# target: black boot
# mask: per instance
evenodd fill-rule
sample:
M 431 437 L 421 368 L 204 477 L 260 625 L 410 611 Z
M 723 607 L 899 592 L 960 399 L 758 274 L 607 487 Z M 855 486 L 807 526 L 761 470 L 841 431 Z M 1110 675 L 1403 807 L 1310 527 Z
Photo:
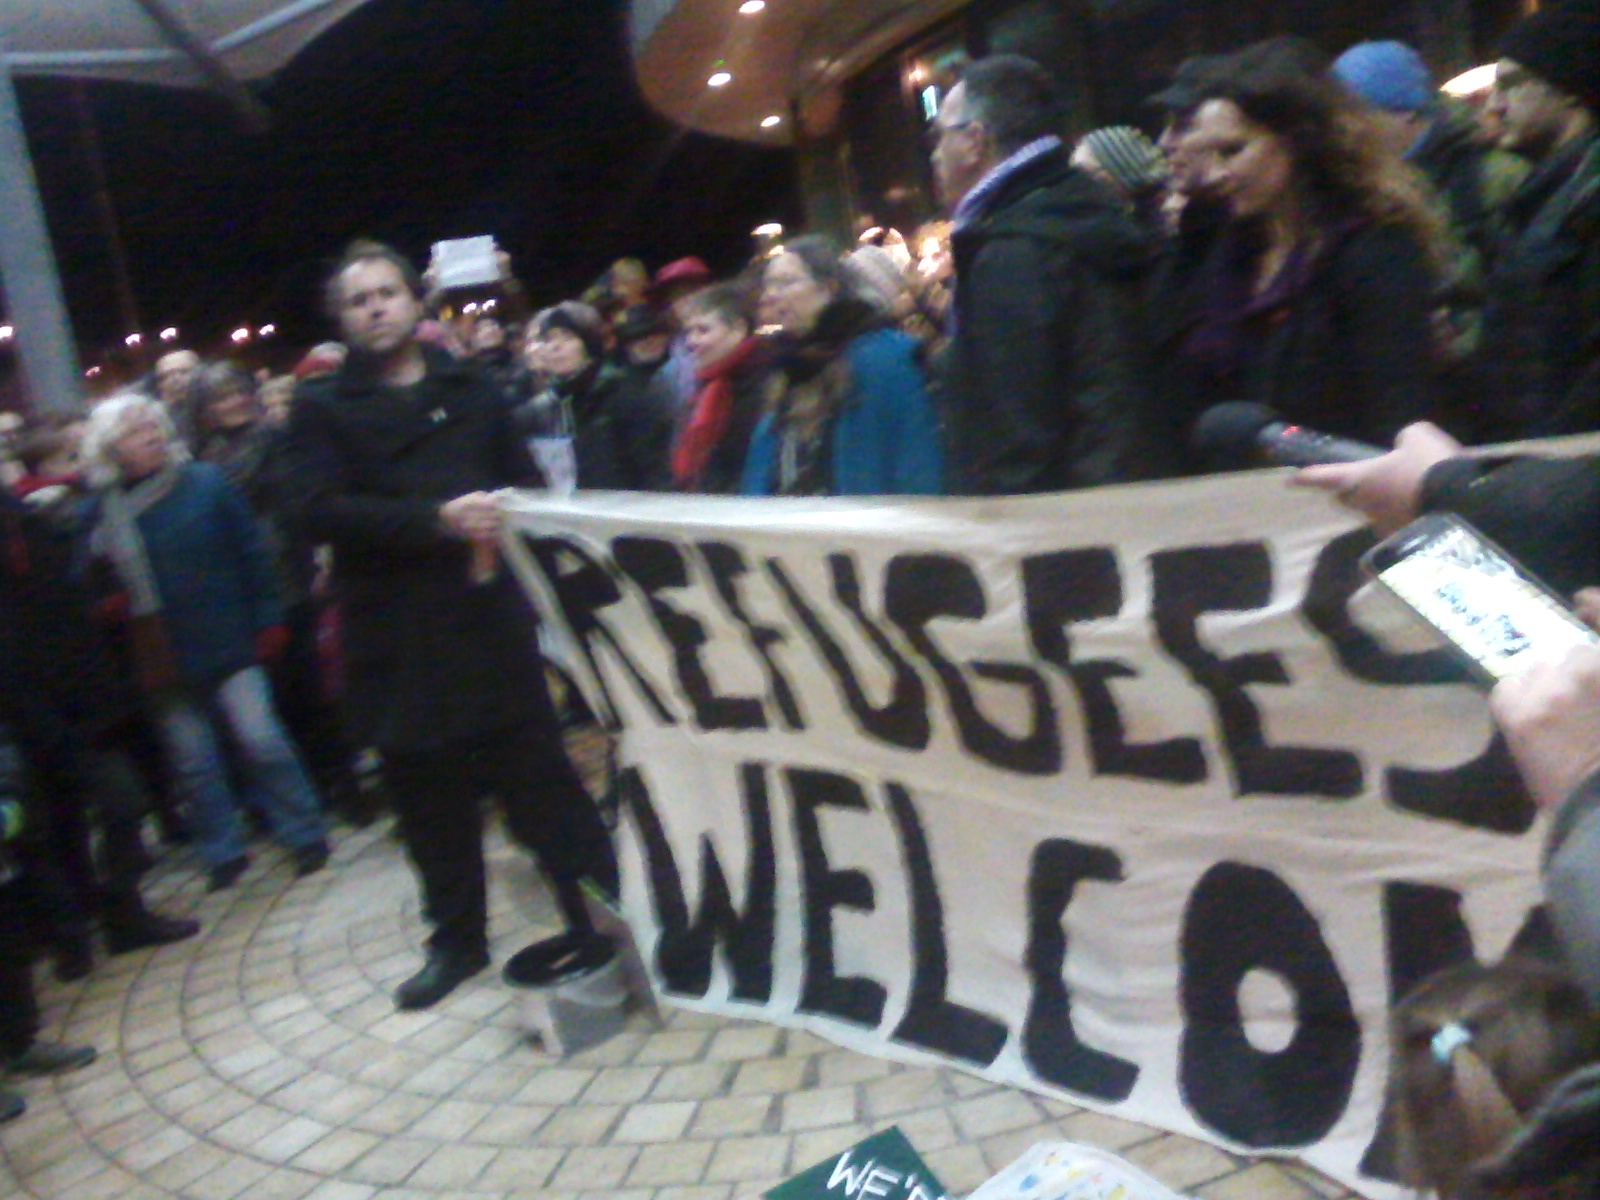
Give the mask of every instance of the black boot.
M 98 1054 L 92 1047 L 34 1041 L 25 1051 L 0 1058 L 0 1064 L 8 1074 L 35 1076 L 55 1075 L 80 1069 L 94 1062 Z
M 149 911 L 136 892 L 131 898 L 125 898 L 107 906 L 102 922 L 110 955 L 120 955 L 143 949 L 171 944 L 196 936 L 200 930 L 199 922 L 191 919 L 171 917 Z
M 421 970 L 401 984 L 395 992 L 396 1007 L 403 1010 L 416 1010 L 430 1008 L 456 989 L 463 982 L 482 971 L 491 963 L 488 951 L 482 949 L 472 952 L 454 952 L 430 948 L 427 960 Z
M 581 882 L 569 879 L 555 882 L 554 889 L 557 901 L 571 933 L 581 937 L 595 933 L 589 908 L 585 899 Z
M 232 888 L 250 865 L 251 861 L 247 854 L 242 853 L 231 859 L 209 869 L 208 892 L 216 892 Z
M 93 937 L 88 932 L 81 934 L 65 935 L 57 938 L 53 947 L 54 975 L 57 980 L 64 983 L 75 982 L 86 977 L 92 972 L 94 964 Z

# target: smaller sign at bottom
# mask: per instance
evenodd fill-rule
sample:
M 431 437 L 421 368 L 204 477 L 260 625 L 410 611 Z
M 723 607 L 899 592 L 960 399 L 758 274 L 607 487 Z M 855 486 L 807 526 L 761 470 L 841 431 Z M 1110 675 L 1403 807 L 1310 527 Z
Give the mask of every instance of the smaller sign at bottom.
M 803 1172 L 764 1194 L 767 1200 L 949 1200 L 942 1185 L 924 1163 L 898 1127 L 891 1127 Z

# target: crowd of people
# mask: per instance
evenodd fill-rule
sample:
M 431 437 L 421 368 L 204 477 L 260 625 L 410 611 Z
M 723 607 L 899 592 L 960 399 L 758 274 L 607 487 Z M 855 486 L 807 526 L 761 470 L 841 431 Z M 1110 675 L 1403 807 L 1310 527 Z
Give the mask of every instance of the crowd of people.
M 583 296 L 534 312 L 502 256 L 500 284 L 452 293 L 381 243 L 354 243 L 330 278 L 326 302 L 341 339 L 312 349 L 290 376 L 263 379 L 183 350 L 165 354 L 144 386 L 101 402 L 82 418 L 37 418 L 11 434 L 0 520 L 0 832 L 0 1061 L 19 1073 L 81 1066 L 89 1051 L 39 1042 L 29 948 L 47 945 L 62 979 L 92 970 L 97 924 L 114 954 L 193 937 L 196 923 L 151 913 L 139 899 L 147 811 L 167 843 L 189 842 L 215 891 L 232 887 L 251 866 L 250 829 L 275 837 L 299 877 L 328 865 L 330 818 L 372 819 L 374 762 L 420 880 L 431 935 L 423 968 L 396 992 L 400 1008 L 427 1008 L 489 964 L 480 798 L 496 796 L 513 837 L 540 859 L 569 928 L 541 949 L 549 971 L 603 961 L 611 949 L 590 918 L 585 888 L 615 896 L 617 867 L 606 831 L 566 757 L 527 605 L 498 559 L 498 489 L 509 485 L 762 496 L 1021 494 L 1166 478 L 1233 466 L 1190 438 L 1199 416 L 1224 401 L 1260 404 L 1290 423 L 1396 450 L 1369 463 L 1305 472 L 1389 529 L 1430 506 L 1466 512 L 1567 591 L 1599 583 L 1600 472 L 1593 462 L 1466 458 L 1469 445 L 1600 429 L 1600 12 L 1591 0 L 1569 0 L 1521 20 L 1506 37 L 1489 101 L 1479 110 L 1440 94 L 1415 50 L 1396 42 L 1361 43 L 1335 58 L 1289 37 L 1184 62 L 1153 102 L 1160 138 L 1120 125 L 1065 143 L 1055 81 L 1038 63 L 1006 54 L 972 62 L 929 126 L 932 174 L 950 218 L 914 259 L 903 238 L 875 228 L 848 253 L 820 234 L 793 237 L 726 279 L 689 257 L 655 271 L 621 259 Z M 1496 708 L 1558 829 L 1549 880 L 1569 961 L 1463 969 L 1429 982 L 1397 1015 L 1395 1097 L 1412 1181 L 1455 1198 L 1595 1167 L 1600 824 L 1584 734 L 1599 746 L 1600 665 L 1577 663 L 1496 694 Z M 20 1098 L 0 1092 L 0 1118 L 22 1111 Z

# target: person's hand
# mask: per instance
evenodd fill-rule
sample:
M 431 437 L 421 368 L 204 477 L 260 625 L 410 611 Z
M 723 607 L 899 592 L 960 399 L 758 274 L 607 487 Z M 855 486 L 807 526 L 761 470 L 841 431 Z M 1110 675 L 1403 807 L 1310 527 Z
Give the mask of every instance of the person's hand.
M 1558 660 L 1538 664 L 1497 684 L 1490 696 L 1491 712 L 1507 739 L 1529 793 L 1540 808 L 1555 807 L 1600 766 L 1600 647 L 1573 647 Z
M 441 507 L 440 516 L 445 527 L 464 540 L 477 543 L 493 543 L 497 541 L 505 517 L 498 497 L 489 492 L 474 492 L 455 498 Z
M 1397 437 L 1394 450 L 1377 458 L 1355 463 L 1327 464 L 1301 468 L 1291 482 L 1332 492 L 1340 502 L 1362 513 L 1381 536 L 1387 536 L 1416 518 L 1423 476 L 1436 464 L 1459 455 L 1463 446 L 1440 428 L 1426 421 L 1404 427 Z
M 1600 633 L 1600 588 L 1583 588 L 1573 595 L 1573 608 L 1576 615 L 1588 626 Z
M 290 637 L 289 629 L 284 624 L 274 624 L 261 629 L 256 636 L 255 650 L 257 661 L 265 665 L 270 665 L 277 662 L 288 648 Z

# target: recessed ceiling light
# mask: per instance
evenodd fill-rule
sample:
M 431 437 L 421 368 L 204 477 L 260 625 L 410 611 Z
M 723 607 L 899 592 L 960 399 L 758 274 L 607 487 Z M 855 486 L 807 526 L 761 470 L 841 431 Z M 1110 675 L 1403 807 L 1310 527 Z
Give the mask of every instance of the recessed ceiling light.
M 766 7 L 765 0 L 746 0 L 741 5 L 738 11 L 743 15 L 754 15 L 763 11 Z
M 723 87 L 732 81 L 732 75 L 725 71 L 718 71 L 707 79 L 708 86 L 713 87 Z
M 782 120 L 781 116 L 774 114 L 766 117 L 760 122 L 761 128 L 772 128 L 778 126 Z

